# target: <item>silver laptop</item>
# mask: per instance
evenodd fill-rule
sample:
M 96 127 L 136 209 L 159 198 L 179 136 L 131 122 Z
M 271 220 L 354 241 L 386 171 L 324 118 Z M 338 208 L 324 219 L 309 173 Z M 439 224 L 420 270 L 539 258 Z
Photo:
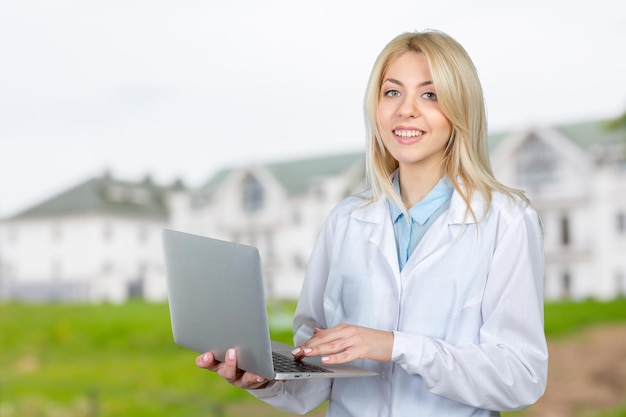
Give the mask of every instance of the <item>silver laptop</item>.
M 317 358 L 307 358 L 302 361 L 295 361 L 291 353 L 293 347 L 270 340 L 269 329 L 259 251 L 254 247 L 171 230 L 163 229 L 163 237 L 170 316 L 174 340 L 176 344 L 200 353 L 212 351 L 218 360 L 223 361 L 228 348 L 237 348 L 237 367 L 269 379 L 280 380 L 302 378 L 372 376 L 375 372 L 348 365 L 325 365 Z M 277 361 L 286 363 L 279 365 Z

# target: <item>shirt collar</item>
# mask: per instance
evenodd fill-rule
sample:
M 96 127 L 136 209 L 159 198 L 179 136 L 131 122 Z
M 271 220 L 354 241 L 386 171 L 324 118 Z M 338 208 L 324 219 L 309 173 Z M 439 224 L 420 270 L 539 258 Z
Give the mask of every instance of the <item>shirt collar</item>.
M 420 225 L 424 225 L 431 215 L 450 199 L 454 189 L 451 183 L 446 177 L 442 177 L 429 193 L 420 201 L 408 210 L 408 214 L 412 221 L 416 222 Z M 389 200 L 390 212 L 393 223 L 396 223 L 399 219 L 404 217 L 402 210 L 396 204 Z M 398 170 L 393 176 L 392 181 L 395 190 L 400 196 L 399 179 Z

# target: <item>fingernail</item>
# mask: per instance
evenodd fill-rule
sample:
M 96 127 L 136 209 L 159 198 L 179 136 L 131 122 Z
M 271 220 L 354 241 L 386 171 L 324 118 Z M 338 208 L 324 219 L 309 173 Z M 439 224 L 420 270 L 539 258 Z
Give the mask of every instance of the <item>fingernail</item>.
M 298 346 L 297 348 L 293 349 L 291 352 L 292 355 L 294 355 L 298 354 L 301 350 Z
M 229 349 L 227 355 L 228 353 L 228 358 L 232 360 L 233 359 L 235 359 L 235 350 L 233 349 Z
M 202 358 L 202 359 L 204 362 L 208 362 L 208 354 L 205 354 Z
M 304 351 L 305 354 L 307 354 L 312 352 L 312 348 L 305 348 Z
M 325 362 L 329 360 L 330 358 L 327 356 L 325 356 L 321 358 L 321 361 Z
M 257 382 L 259 383 L 264 381 L 264 379 L 259 377 L 260 378 L 256 378 L 256 382 Z

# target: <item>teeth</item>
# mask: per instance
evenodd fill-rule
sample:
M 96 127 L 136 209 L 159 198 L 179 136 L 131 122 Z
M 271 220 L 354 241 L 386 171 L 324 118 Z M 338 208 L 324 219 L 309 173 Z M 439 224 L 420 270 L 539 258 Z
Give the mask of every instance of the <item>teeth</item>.
M 394 134 L 404 138 L 421 136 L 425 133 L 421 131 L 411 130 L 398 130 L 393 132 L 396 133 Z

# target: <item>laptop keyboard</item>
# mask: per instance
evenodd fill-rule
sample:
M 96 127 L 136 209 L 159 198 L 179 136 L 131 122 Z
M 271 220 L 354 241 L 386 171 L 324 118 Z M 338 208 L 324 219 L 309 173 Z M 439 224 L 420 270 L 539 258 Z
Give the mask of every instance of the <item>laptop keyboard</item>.
M 332 373 L 332 371 L 312 364 L 295 360 L 294 358 L 279 354 L 275 352 L 272 352 L 273 359 L 275 372 L 281 372 L 285 373 L 290 372 L 318 372 Z

